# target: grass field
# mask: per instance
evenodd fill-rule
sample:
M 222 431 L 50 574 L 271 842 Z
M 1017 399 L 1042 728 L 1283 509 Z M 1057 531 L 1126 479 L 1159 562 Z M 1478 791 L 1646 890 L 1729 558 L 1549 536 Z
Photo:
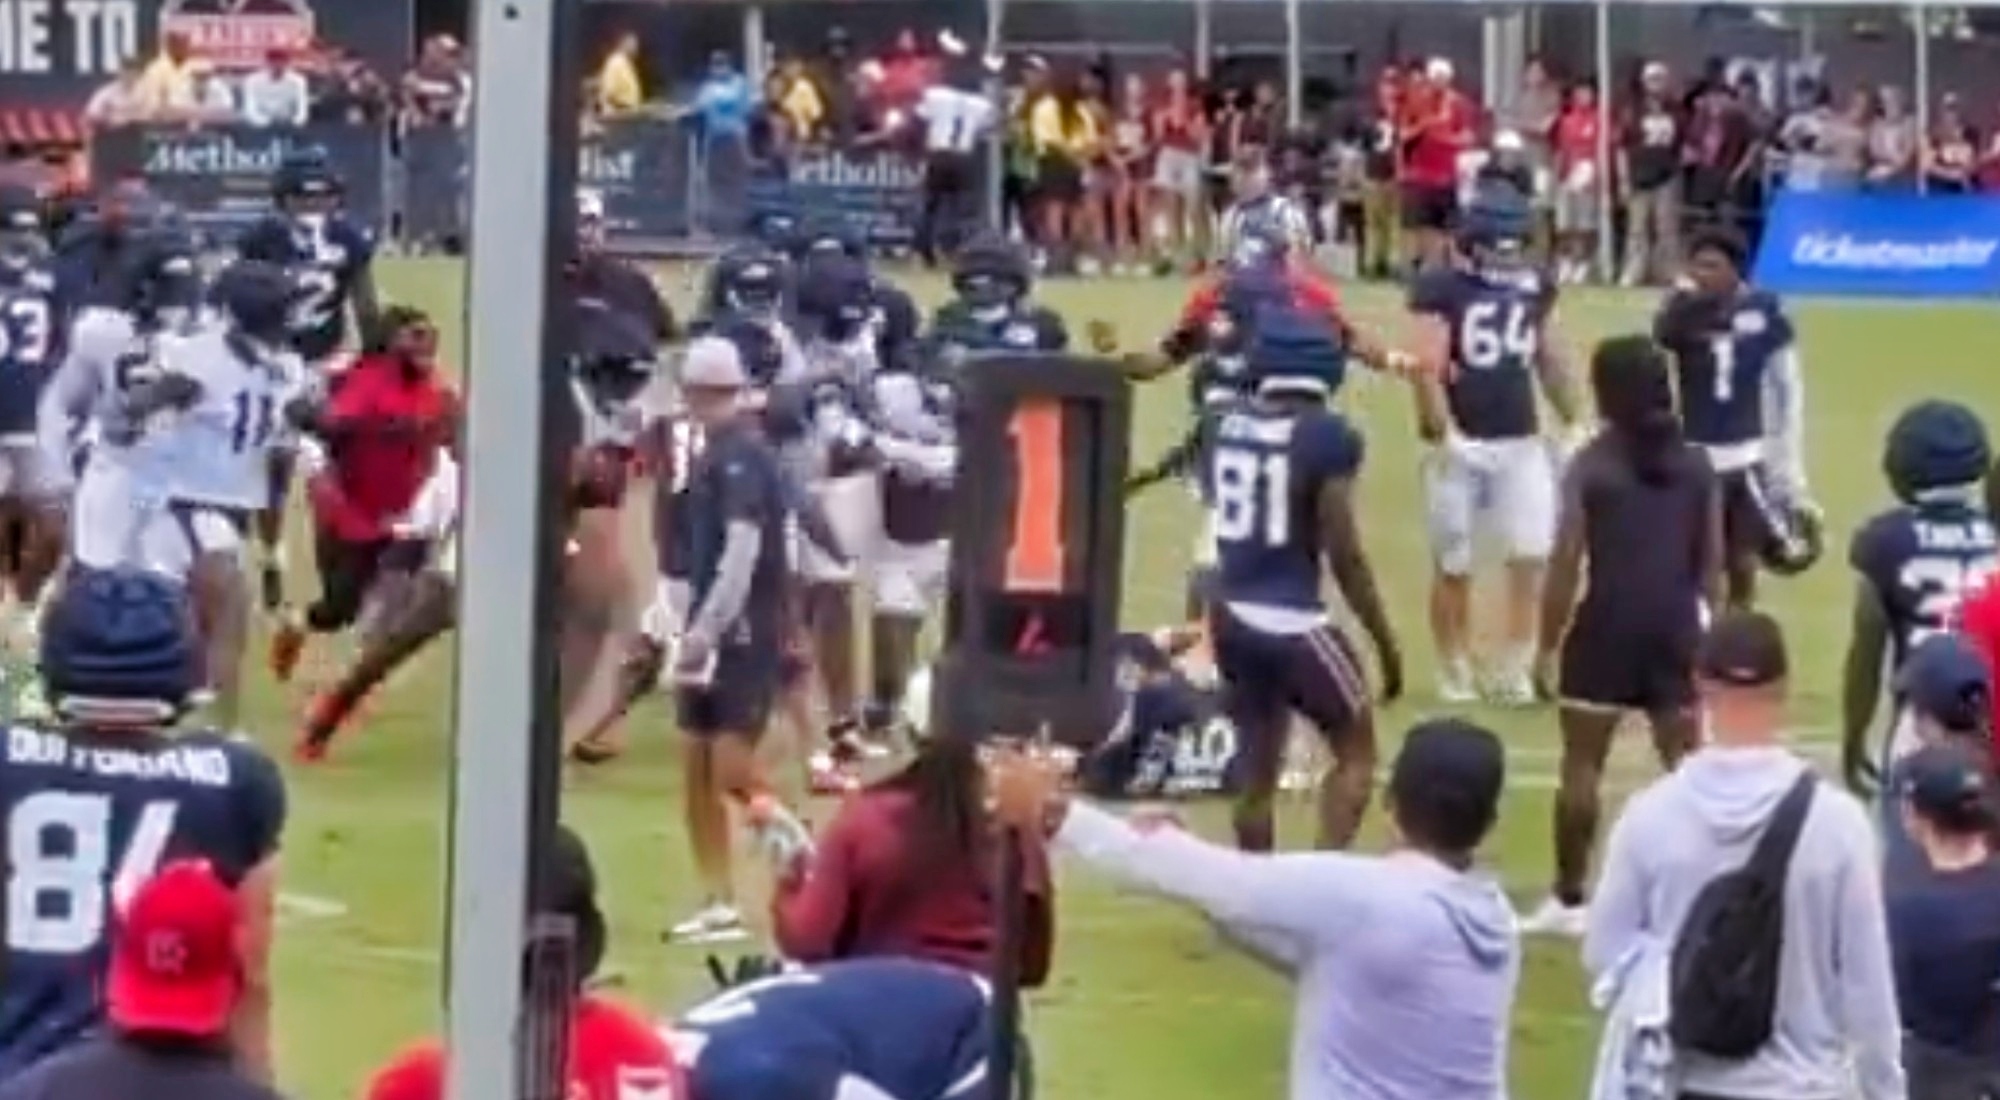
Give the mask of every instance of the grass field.
M 281 1077 L 290 1095 L 318 1100 L 355 1096 L 371 1070 L 404 1041 L 439 1028 L 451 660 L 440 651 L 396 685 L 321 768 L 291 770 L 293 813 L 287 844 L 287 911 L 279 941 L 278 990 Z M 1062 876 L 1056 976 L 1030 1007 L 1043 1095 L 1063 1100 L 1184 1100 L 1281 1096 L 1290 995 L 1273 977 L 1219 950 L 1205 927 L 1160 903 L 1119 892 L 1073 868 Z M 1995 407 L 2000 312 L 1988 307 L 1798 303 L 1808 383 L 1811 472 L 1835 548 L 1813 573 L 1766 589 L 1794 638 L 1799 736 L 1822 743 L 1831 737 L 1849 586 L 1843 562 L 1846 537 L 1884 499 L 1878 445 L 1890 419 L 1910 400 L 1943 395 Z M 679 822 L 669 717 L 655 704 L 636 716 L 632 753 L 614 766 L 569 777 L 564 813 L 594 844 L 613 928 L 611 962 L 635 1002 L 659 1010 L 689 1003 L 706 989 L 698 951 L 661 945 L 657 932 L 697 901 Z M 1410 696 L 1382 724 L 1394 732 L 1434 707 L 1423 614 L 1426 574 L 1412 417 L 1401 385 L 1364 381 L 1344 398 L 1369 435 L 1363 523 L 1410 666 Z M 1529 947 L 1510 1060 L 1515 1094 L 1540 1100 L 1582 1095 L 1595 1035 L 1572 943 L 1543 941 Z M 1510 792 L 1489 856 L 1523 905 L 1546 890 L 1555 721 L 1550 711 L 1478 711 L 1510 744 Z M 1166 488 L 1144 499 L 1132 520 L 1126 575 L 1127 623 L 1152 626 L 1175 616 L 1193 509 L 1180 493 Z M 1111 317 L 1131 343 L 1153 339 L 1170 320 L 1182 288 L 1165 282 L 1103 280 L 1048 285 L 1042 296 L 1073 319 Z M 432 309 L 457 359 L 461 270 L 447 262 L 396 262 L 381 272 L 387 295 Z M 1652 299 L 1621 293 L 1577 292 L 1564 305 L 1565 336 L 1583 351 L 1594 338 L 1643 325 Z M 1134 455 L 1150 456 L 1181 427 L 1184 387 L 1166 382 L 1142 394 Z M 302 703 L 258 674 L 251 729 L 280 752 Z M 1357 287 L 1348 294 L 1359 319 L 1394 334 L 1400 318 L 1393 290 Z M 1637 738 L 1619 750 L 1613 781 L 1628 790 L 1651 773 Z M 1285 839 L 1304 844 L 1309 831 L 1294 808 Z M 742 864 L 752 898 L 762 893 L 755 864 Z M 1219 807 L 1199 815 L 1212 835 L 1221 836 Z M 463 750 L 478 752 L 481 730 L 465 730 Z M 1380 844 L 1380 820 L 1371 820 L 1363 845 Z M 682 272 L 668 284 L 684 302 Z

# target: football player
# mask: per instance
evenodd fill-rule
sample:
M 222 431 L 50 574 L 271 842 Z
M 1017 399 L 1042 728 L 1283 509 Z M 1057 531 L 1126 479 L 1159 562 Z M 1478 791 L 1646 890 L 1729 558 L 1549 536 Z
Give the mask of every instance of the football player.
M 1242 242 L 1254 236 L 1279 241 L 1288 253 L 1304 256 L 1310 254 L 1314 238 L 1311 213 L 1277 188 L 1268 155 L 1262 146 L 1247 144 L 1239 148 L 1232 166 L 1233 203 L 1221 215 L 1219 235 L 1222 255 L 1231 255 Z
M 1330 621 L 1322 592 L 1322 561 L 1373 642 L 1387 701 L 1401 696 L 1402 660 L 1358 533 L 1352 494 L 1364 450 L 1359 432 L 1325 405 L 1342 369 L 1342 347 L 1330 323 L 1309 314 L 1289 312 L 1262 318 L 1250 356 L 1259 391 L 1250 401 L 1221 414 L 1203 459 L 1202 485 L 1218 548 L 1210 633 L 1222 687 L 1222 707 L 1238 733 L 1242 781 L 1233 815 L 1237 844 L 1247 851 L 1269 851 L 1276 841 L 1272 805 L 1285 759 L 1291 713 L 1296 711 L 1314 724 L 1333 752 L 1334 765 L 1321 781 L 1318 840 L 1323 847 L 1343 847 L 1352 840 L 1371 794 L 1376 757 L 1372 707 L 1364 668 L 1343 632 Z
M 876 958 L 849 960 L 782 970 L 732 987 L 661 1027 L 689 1077 L 691 1100 L 996 1100 L 986 1075 L 993 1029 L 991 990 L 983 978 L 958 969 L 912 959 Z M 1019 1073 L 1028 1076 L 1024 1045 Z
M 1993 458 L 1986 426 L 1970 408 L 1952 402 L 1924 401 L 1906 410 L 1890 428 L 1882 465 L 1897 504 L 1869 520 L 1853 537 L 1848 560 L 1858 577 L 1842 691 L 1843 772 L 1848 784 L 1861 794 L 1871 791 L 1878 778 L 1877 760 L 1869 751 L 1868 737 L 1880 697 L 1884 667 L 1898 669 L 1910 650 L 1930 635 L 1952 629 L 1961 600 L 2000 571 L 1994 520 L 1983 503 L 1981 483 Z M 1893 761 L 1914 745 L 1899 704 L 1892 704 L 1894 728 L 1886 744 L 1885 759 Z
M 934 311 L 925 340 L 925 354 L 939 358 L 948 368 L 971 354 L 1004 351 L 1066 351 L 1071 338 L 1061 315 L 1031 300 L 1034 283 L 1032 260 L 1024 250 L 995 234 L 984 234 L 967 243 L 955 257 L 952 278 L 954 297 Z
M 59 509 L 45 507 L 48 477 L 40 471 L 42 453 L 37 440 L 40 396 L 61 358 L 60 342 L 62 319 L 36 195 L 27 190 L 0 186 L 0 563 L 20 605 L 31 607 L 38 602 L 44 585 L 59 564 L 65 535 Z
M 577 252 L 567 274 L 577 297 L 601 300 L 638 321 L 657 345 L 678 340 L 681 327 L 651 277 L 644 270 L 608 252 L 604 197 L 592 189 L 578 192 L 576 220 Z
M 153 573 L 77 567 L 52 599 L 42 635 L 41 667 L 58 720 L 52 726 L 12 727 L 0 752 L 0 804 L 10 849 L 4 917 L 6 981 L 0 985 L 0 1079 L 11 1079 L 27 1066 L 95 1031 L 100 1024 L 108 927 L 121 901 L 166 861 L 203 858 L 236 890 L 243 911 L 242 998 L 231 1032 L 235 1054 L 248 1071 L 269 1080 L 271 992 L 268 968 L 278 873 L 277 851 L 287 812 L 283 781 L 275 766 L 251 741 L 206 730 L 173 731 L 199 684 L 200 642 L 191 629 L 191 611 L 178 585 Z
M 1580 935 L 1585 922 L 1584 889 L 1599 816 L 1603 770 L 1616 731 L 1628 712 L 1645 714 L 1663 767 L 1671 768 L 1698 743 L 1694 664 L 1704 606 L 1719 597 L 1721 568 L 1720 491 L 1701 451 L 1684 440 L 1674 409 L 1670 369 L 1659 349 L 1644 335 L 1605 340 L 1591 358 L 1591 385 L 1604 429 L 1569 462 L 1565 471 L 1553 554 L 1541 611 L 1537 670 L 1543 693 L 1558 698 L 1562 749 L 1559 792 L 1555 803 L 1556 873 L 1551 897 L 1522 922 L 1528 932 Z
M 1691 245 L 1686 285 L 1670 294 L 1655 322 L 1654 338 L 1675 357 L 1681 413 L 1689 439 L 1705 447 L 1723 482 L 1729 606 L 1745 608 L 1754 602 L 1758 564 L 1784 576 L 1809 568 L 1820 554 L 1820 514 L 1809 498 L 1804 462 L 1802 373 L 1793 324 L 1776 296 L 1745 281 L 1746 245 L 1730 231 L 1716 230 L 1698 236 Z
M 126 277 L 133 264 L 140 244 L 158 229 L 173 228 L 169 209 L 147 192 L 142 180 L 121 180 L 104 190 L 87 217 L 69 224 L 57 235 L 53 265 L 59 299 L 67 316 L 91 306 L 122 307 Z
M 918 339 L 922 319 L 915 302 L 909 293 L 878 272 L 868 269 L 867 276 L 871 291 L 871 321 L 877 341 L 877 361 L 889 364 L 903 357 Z M 843 255 L 867 267 L 869 257 L 866 242 L 838 223 L 812 227 L 797 237 L 798 247 L 795 262 L 805 264 L 814 256 Z
M 1123 704 L 1120 719 L 1109 736 L 1078 764 L 1082 789 L 1096 797 L 1141 799 L 1215 794 L 1231 789 L 1238 746 L 1234 728 L 1218 708 L 1211 670 L 1188 666 L 1175 652 L 1174 631 L 1164 631 L 1157 637 L 1139 633 L 1122 634 L 1117 643 Z
M 1505 650 L 1491 688 L 1498 701 L 1519 705 L 1532 702 L 1538 597 L 1555 534 L 1556 476 L 1554 457 L 1540 431 L 1537 390 L 1548 399 L 1567 437 L 1579 430 L 1579 396 L 1552 323 L 1556 282 L 1525 256 L 1534 227 L 1529 200 L 1505 182 L 1490 181 L 1467 203 L 1450 264 L 1417 274 L 1408 293 L 1419 375 L 1415 384 L 1421 436 L 1432 448 L 1425 481 L 1434 568 L 1429 613 L 1440 666 L 1439 695 L 1447 703 L 1469 702 L 1477 696 L 1471 652 L 1471 576 L 1477 530 L 1483 521 L 1495 527 L 1507 559 Z
M 350 306 L 357 331 L 366 339 L 374 333 L 380 318 L 372 265 L 376 245 L 371 230 L 344 214 L 342 181 L 322 151 L 300 148 L 289 153 L 273 175 L 273 209 L 244 233 L 237 246 L 238 256 L 276 266 L 295 282 L 297 289 L 288 323 L 289 346 L 307 365 L 315 382 L 344 366 Z M 282 603 L 286 556 L 281 536 L 295 455 L 287 447 L 272 449 L 270 505 L 256 517 L 258 543 L 264 554 L 258 571 L 265 610 L 275 612 Z
M 139 423 L 159 414 L 176 413 L 163 429 L 168 474 L 165 509 L 172 523 L 149 529 L 148 563 L 188 583 L 206 653 L 216 722 L 232 730 L 240 719 L 241 675 L 252 598 L 244 571 L 246 544 L 256 515 L 272 506 L 274 452 L 290 446 L 295 424 L 304 414 L 306 370 L 287 339 L 299 288 L 285 269 L 261 261 L 239 260 L 219 274 L 213 291 L 217 320 L 160 343 L 158 375 L 129 388 L 124 395 L 125 414 Z

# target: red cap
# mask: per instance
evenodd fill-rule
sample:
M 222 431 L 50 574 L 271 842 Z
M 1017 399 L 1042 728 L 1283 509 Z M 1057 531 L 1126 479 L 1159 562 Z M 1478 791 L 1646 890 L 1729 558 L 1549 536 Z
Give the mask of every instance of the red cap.
M 107 986 L 108 1016 L 112 1024 L 123 1031 L 208 1036 L 224 1033 L 240 993 L 239 912 L 236 896 L 205 861 L 188 860 L 171 863 L 142 885 L 123 909 L 113 948 Z

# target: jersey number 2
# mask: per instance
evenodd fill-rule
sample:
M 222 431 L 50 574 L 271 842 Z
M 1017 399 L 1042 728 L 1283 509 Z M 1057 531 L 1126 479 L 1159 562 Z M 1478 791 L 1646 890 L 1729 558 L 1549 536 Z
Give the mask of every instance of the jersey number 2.
M 109 795 L 46 791 L 28 796 L 14 806 L 7 821 L 9 874 L 6 901 L 6 939 L 9 950 L 35 954 L 76 954 L 93 948 L 101 941 L 110 903 L 122 903 L 157 867 L 173 834 L 179 804 L 167 799 L 144 804 L 136 826 L 114 868 L 110 843 L 112 804 Z
M 1053 401 L 1024 401 L 1012 415 L 1009 430 L 1015 453 L 1017 474 L 1011 533 L 1004 569 L 1004 587 L 1011 592 L 1058 593 L 1064 588 L 1066 553 L 1062 540 L 1064 427 L 1061 404 Z

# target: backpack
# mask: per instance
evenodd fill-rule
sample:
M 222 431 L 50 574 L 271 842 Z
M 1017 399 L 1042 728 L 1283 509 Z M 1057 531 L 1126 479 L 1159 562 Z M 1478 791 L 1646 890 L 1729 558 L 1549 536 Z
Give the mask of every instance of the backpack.
M 1809 769 L 1778 803 L 1748 860 L 1739 868 L 1714 878 L 1697 896 L 1674 945 L 1671 959 L 1669 1032 L 1676 1048 L 1724 1059 L 1743 1060 L 1756 1052 L 1771 1038 L 1780 972 L 1785 888 L 1789 867 L 1818 779 Z

